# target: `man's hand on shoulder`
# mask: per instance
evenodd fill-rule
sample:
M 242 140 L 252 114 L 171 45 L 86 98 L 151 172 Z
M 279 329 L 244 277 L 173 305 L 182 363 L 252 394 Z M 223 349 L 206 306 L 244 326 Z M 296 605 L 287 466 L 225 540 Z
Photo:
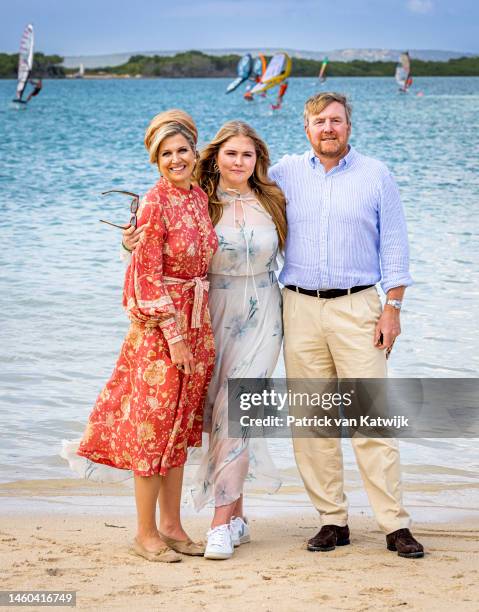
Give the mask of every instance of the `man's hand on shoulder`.
M 125 230 L 123 232 L 123 245 L 126 249 L 130 251 L 134 251 L 137 246 L 139 242 L 143 232 L 146 226 L 144 225 L 135 229 L 134 226 L 130 226 Z

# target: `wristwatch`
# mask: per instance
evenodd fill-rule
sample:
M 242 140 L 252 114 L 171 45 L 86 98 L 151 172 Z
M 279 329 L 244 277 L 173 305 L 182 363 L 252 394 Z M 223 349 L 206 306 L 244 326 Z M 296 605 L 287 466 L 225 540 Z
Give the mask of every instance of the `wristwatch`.
M 386 301 L 386 305 L 389 305 L 396 309 L 396 310 L 400 310 L 402 306 L 402 302 L 401 300 L 393 299 L 389 299 Z

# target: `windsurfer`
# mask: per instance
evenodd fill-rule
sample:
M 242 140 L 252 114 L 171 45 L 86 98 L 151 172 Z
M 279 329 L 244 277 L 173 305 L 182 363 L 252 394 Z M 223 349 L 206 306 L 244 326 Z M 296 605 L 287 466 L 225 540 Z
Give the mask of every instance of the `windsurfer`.
M 42 89 L 42 79 L 40 78 L 36 80 L 30 79 L 30 83 L 33 87 L 32 91 L 30 93 L 24 102 L 28 103 L 32 97 L 37 96 L 40 92 Z
M 276 104 L 272 105 L 272 109 L 275 110 L 280 109 L 282 105 L 282 101 L 285 94 L 288 88 L 288 82 L 286 81 L 279 86 L 278 96 L 277 99 Z
M 329 62 L 328 57 L 325 57 L 321 66 L 320 71 L 318 77 L 321 83 L 324 83 L 326 80 L 326 72 L 327 66 Z
M 413 80 L 411 74 L 411 70 L 410 57 L 408 52 L 406 52 L 401 54 L 399 61 L 396 68 L 395 77 L 397 83 L 399 87 L 399 91 L 402 93 L 407 93 L 412 84 Z

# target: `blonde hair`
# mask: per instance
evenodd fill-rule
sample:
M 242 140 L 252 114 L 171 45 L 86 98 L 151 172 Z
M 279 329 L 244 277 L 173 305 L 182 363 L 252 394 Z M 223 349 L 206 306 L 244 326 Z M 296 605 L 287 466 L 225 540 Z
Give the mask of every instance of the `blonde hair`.
M 224 204 L 218 199 L 217 192 L 220 176 L 217 164 L 217 157 L 220 147 L 232 137 L 243 136 L 250 138 L 254 144 L 257 158 L 253 173 L 248 181 L 258 200 L 263 207 L 270 215 L 276 227 L 280 249 L 284 247 L 287 232 L 286 215 L 286 203 L 284 195 L 277 185 L 269 179 L 267 174 L 270 163 L 269 153 L 266 145 L 252 127 L 241 121 L 232 121 L 223 125 L 212 140 L 201 153 L 196 172 L 196 178 L 200 186 L 207 193 L 209 212 L 213 225 L 217 224 L 222 217 Z
M 350 126 L 351 123 L 352 107 L 347 98 L 347 97 L 342 94 L 334 92 L 321 92 L 323 93 L 318 93 L 310 97 L 306 102 L 304 108 L 304 123 L 307 127 L 310 114 L 311 115 L 316 115 L 321 113 L 330 103 L 337 102 L 344 106 L 347 122 Z
M 198 138 L 198 134 L 196 126 L 191 116 L 187 113 L 179 109 L 171 109 L 158 114 L 153 118 L 148 126 L 145 134 L 144 143 L 149 155 L 150 163 L 157 164 L 158 151 L 163 140 L 168 137 L 178 134 L 184 135 L 194 153 L 196 153 L 196 146 Z

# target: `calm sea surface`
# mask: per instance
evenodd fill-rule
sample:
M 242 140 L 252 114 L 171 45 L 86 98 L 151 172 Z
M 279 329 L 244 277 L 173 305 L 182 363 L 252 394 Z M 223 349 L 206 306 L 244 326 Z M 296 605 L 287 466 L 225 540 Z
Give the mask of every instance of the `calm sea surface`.
M 291 79 L 283 110 L 272 113 L 268 99 L 246 104 L 239 91 L 225 96 L 226 80 L 193 79 L 181 80 L 45 81 L 42 93 L 21 113 L 9 105 L 15 89 L 14 81 L 0 81 L 0 187 L 1 265 L 0 294 L 2 315 L 0 357 L 0 482 L 69 478 L 71 473 L 58 455 L 61 439 L 78 437 L 101 386 L 109 376 L 128 325 L 121 307 L 121 294 L 124 266 L 119 257 L 120 231 L 97 223 L 100 217 L 123 223 L 129 215 L 122 199 L 101 200 L 100 191 L 117 187 L 142 193 L 158 178 L 142 144 L 145 127 L 154 114 L 171 106 L 188 110 L 197 121 L 203 145 L 225 121 L 236 118 L 250 122 L 268 142 L 273 162 L 286 153 L 300 153 L 307 147 L 301 119 L 303 101 L 319 88 L 315 79 Z M 327 87 L 350 95 L 354 106 L 352 144 L 362 152 L 386 161 L 397 179 L 406 211 L 410 236 L 412 273 L 416 284 L 408 291 L 402 322 L 403 332 L 391 358 L 391 374 L 403 377 L 478 377 L 479 368 L 478 332 L 479 292 L 479 183 L 478 152 L 479 78 L 417 78 L 410 95 L 399 95 L 392 79 L 328 79 Z M 458 491 L 479 486 L 477 445 L 472 441 L 411 441 L 402 445 L 405 479 L 419 484 L 458 484 Z M 294 463 L 287 441 L 274 442 L 274 456 L 287 475 Z M 468 494 L 454 498 L 459 506 L 470 505 Z M 346 448 L 346 467 L 353 465 L 352 453 Z

